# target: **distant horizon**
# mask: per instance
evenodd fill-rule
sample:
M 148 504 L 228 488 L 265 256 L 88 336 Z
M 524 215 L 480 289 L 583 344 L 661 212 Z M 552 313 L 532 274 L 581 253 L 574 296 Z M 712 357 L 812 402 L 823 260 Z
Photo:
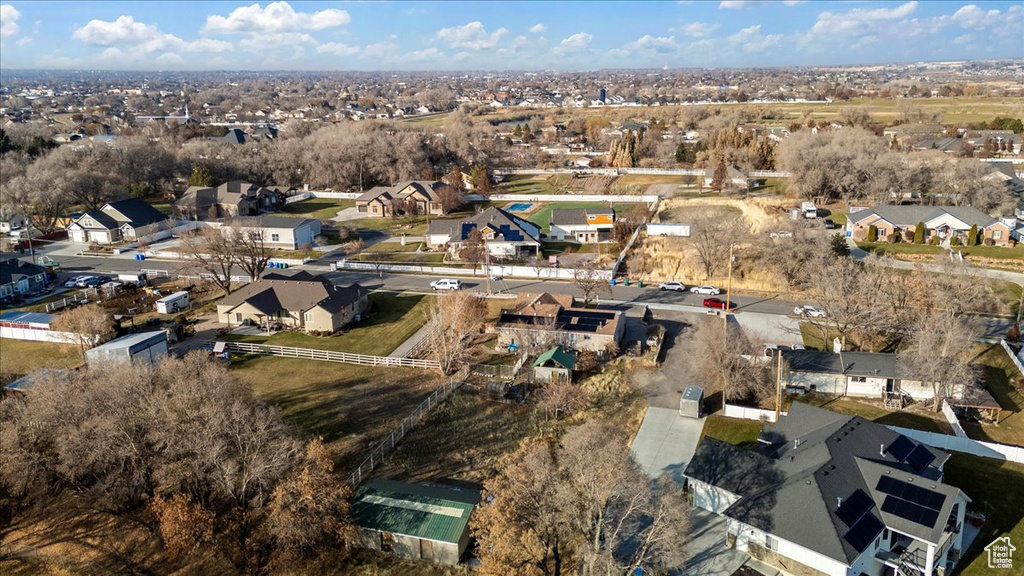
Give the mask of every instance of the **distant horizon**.
M 1012 1 L 900 2 L 832 2 L 729 0 L 714 2 L 603 2 L 586 5 L 568 2 L 279 2 L 29 2 L 0 0 L 0 70 L 33 70 L 175 72 L 494 72 L 579 72 L 609 70 L 695 70 L 881 66 L 913 63 L 1015 59 L 1024 57 L 1024 5 Z

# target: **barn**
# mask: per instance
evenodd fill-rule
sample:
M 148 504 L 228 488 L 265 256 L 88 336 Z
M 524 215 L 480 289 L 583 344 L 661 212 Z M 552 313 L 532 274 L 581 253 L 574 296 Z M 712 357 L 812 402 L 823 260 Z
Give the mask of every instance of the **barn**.
M 445 565 L 457 565 L 469 543 L 470 536 L 468 522 L 475 507 L 480 501 L 479 490 L 460 489 L 447 486 L 410 484 L 386 480 L 376 480 L 360 487 L 350 508 L 350 517 L 359 530 L 358 542 L 361 547 L 388 552 L 408 558 L 428 560 Z

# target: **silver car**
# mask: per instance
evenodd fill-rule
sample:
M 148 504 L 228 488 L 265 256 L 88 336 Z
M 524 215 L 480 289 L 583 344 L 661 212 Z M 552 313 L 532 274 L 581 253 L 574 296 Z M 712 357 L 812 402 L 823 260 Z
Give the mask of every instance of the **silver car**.
M 707 285 L 702 285 L 700 286 L 695 286 L 690 289 L 690 292 L 703 295 L 721 295 L 721 290 L 715 286 Z

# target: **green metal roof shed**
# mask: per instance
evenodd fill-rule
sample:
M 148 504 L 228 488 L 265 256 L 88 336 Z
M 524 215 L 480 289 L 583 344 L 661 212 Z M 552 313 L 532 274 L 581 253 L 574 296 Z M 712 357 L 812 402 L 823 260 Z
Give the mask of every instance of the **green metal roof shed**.
M 533 367 L 540 367 L 552 361 L 559 366 L 568 370 L 573 370 L 577 360 L 575 353 L 564 349 L 562 346 L 556 346 L 541 354 L 535 362 Z
M 480 501 L 480 492 L 473 490 L 461 490 L 439 486 L 418 485 L 386 480 L 376 480 L 360 487 L 350 510 L 350 518 L 359 527 L 429 540 L 458 544 L 464 533 L 473 509 Z

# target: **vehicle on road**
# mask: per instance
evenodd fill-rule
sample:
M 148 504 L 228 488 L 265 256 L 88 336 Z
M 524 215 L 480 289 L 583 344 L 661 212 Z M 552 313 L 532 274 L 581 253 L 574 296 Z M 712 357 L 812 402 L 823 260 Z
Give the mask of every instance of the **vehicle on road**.
M 703 306 L 707 308 L 714 309 L 719 309 L 724 310 L 730 307 L 727 302 L 719 298 L 708 298 L 703 301 Z
M 819 308 L 809 305 L 802 305 L 804 306 L 799 306 L 794 309 L 794 314 L 801 316 L 804 316 L 816 318 L 822 318 L 826 317 L 825 312 Z
M 683 283 L 674 281 L 666 282 L 658 285 L 659 290 L 667 290 L 676 291 L 680 292 L 685 291 L 686 287 Z
M 461 280 L 457 279 L 439 279 L 430 283 L 431 290 L 450 290 L 448 291 L 458 290 L 462 288 Z
M 690 289 L 690 292 L 703 295 L 720 295 L 722 291 L 718 288 L 710 285 L 703 285 L 701 286 L 695 286 Z
M 80 277 L 75 284 L 76 287 L 82 288 L 95 286 L 100 284 L 99 278 L 96 276 L 89 275 Z

